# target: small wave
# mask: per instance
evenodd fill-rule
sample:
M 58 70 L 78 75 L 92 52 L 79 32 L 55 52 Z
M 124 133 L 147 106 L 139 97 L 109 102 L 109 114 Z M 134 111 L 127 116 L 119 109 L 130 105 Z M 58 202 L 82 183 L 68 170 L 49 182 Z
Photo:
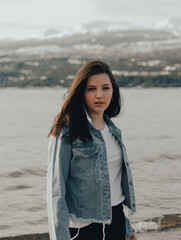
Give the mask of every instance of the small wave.
M 19 171 L 12 171 L 14 172 L 0 174 L 0 177 L 6 177 L 4 178 L 8 177 L 9 178 L 10 177 L 17 178 L 22 176 L 24 174 Z
M 142 221 L 136 222 L 134 225 L 136 232 L 143 232 L 159 230 L 166 230 L 170 228 L 181 227 L 181 214 L 169 214 L 167 215 L 163 215 L 163 216 L 150 219 L 149 219 Z
M 24 185 L 16 185 L 18 186 L 15 186 L 11 187 L 5 189 L 7 190 L 12 190 L 10 191 L 15 190 L 20 190 L 25 189 L 32 188 L 32 186 Z
M 143 222 L 139 222 L 135 223 L 135 226 L 136 232 L 145 232 L 150 231 L 157 230 L 159 229 L 159 225 L 158 224 L 154 222 L 150 222 L 142 221 Z
M 41 224 L 46 224 L 47 222 L 47 218 L 46 217 L 44 218 L 39 219 L 35 220 L 30 221 L 32 220 L 25 220 L 25 224 L 26 223 L 30 225 Z
M 173 137 L 166 135 L 161 135 L 156 138 L 158 139 L 171 139 Z
M 14 177 L 15 178 L 20 177 L 24 174 L 19 171 L 16 171 L 11 173 L 10 172 L 9 177 Z
M 29 174 L 28 175 L 45 176 L 46 172 L 46 170 L 44 169 L 23 169 L 25 175 Z
M 181 159 L 181 155 L 171 154 L 161 154 L 159 158 L 162 159 L 176 160 Z
M 0 230 L 4 230 L 9 229 L 12 227 L 8 225 L 0 225 Z
M 36 212 L 40 210 L 44 210 L 45 208 L 45 206 L 39 207 L 36 206 L 34 207 L 27 208 L 27 211 L 34 212 Z
M 152 157 L 145 157 L 144 160 L 144 162 L 151 162 L 152 163 L 157 161 L 157 159 Z
M 46 174 L 46 170 L 44 169 L 34 169 L 22 168 L 22 169 L 15 171 L 10 172 L 1 174 L 0 177 L 5 177 L 10 178 L 8 177 L 13 178 L 17 178 L 30 175 L 39 176 L 45 176 Z

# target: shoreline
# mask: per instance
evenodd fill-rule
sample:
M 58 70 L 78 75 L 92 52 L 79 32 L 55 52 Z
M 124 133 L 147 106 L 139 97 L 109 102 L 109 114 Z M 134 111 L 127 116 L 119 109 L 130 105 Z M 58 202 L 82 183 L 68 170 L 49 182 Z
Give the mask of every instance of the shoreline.
M 172 239 L 176 240 L 180 240 L 181 232 L 181 227 L 173 227 L 175 228 L 171 228 L 160 231 L 149 231 L 145 232 L 137 233 L 137 236 L 138 240 L 152 240 L 154 239 L 159 240 L 163 240 L 167 239 L 170 240 Z M 50 240 L 49 235 L 49 233 L 44 233 L 40 234 L 36 233 L 38 234 L 28 234 L 16 236 L 2 237 L 0 237 L 0 240 Z
M 167 235 L 171 236 L 172 234 L 173 238 L 171 239 L 177 240 L 177 238 L 176 237 L 181 235 L 181 214 L 166 214 L 168 215 L 164 215 L 150 219 L 145 219 L 147 220 L 137 222 L 135 223 L 135 227 L 139 240 L 145 239 L 146 240 L 157 239 L 164 240 Z M 28 234 L 16 236 L 12 236 L 0 237 L 0 240 L 49 240 L 49 233 L 37 233 L 33 234 Z M 170 239 L 172 238 L 168 238 L 166 239 Z
M 137 233 L 153 231 L 165 231 L 171 229 L 177 228 L 181 228 L 181 214 L 166 214 L 161 216 L 136 222 L 136 223 L 132 225 L 135 226 L 135 229 Z
M 30 89 L 37 90 L 52 89 L 52 90 L 59 89 L 66 89 L 64 90 L 68 89 L 68 87 L 56 86 L 49 87 L 47 86 L 35 87 L 37 86 L 32 87 L 34 86 L 22 87 L 13 87 L 9 86 L 11 87 L 0 87 L 0 90 L 26 90 Z M 174 87 L 167 86 L 169 87 L 157 86 L 144 87 L 142 86 L 128 87 L 124 86 L 126 87 L 118 87 L 121 89 L 179 89 L 181 88 L 180 86 L 176 87 L 172 86 Z

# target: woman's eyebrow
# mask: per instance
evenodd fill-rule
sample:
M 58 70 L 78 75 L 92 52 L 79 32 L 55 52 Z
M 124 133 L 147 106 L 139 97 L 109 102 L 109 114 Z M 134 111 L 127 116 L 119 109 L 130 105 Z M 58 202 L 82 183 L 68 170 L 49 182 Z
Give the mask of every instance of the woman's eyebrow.
M 101 85 L 103 86 L 108 86 L 112 84 L 108 83 L 106 84 Z M 87 85 L 87 87 L 97 87 L 94 85 Z
M 87 85 L 87 87 L 97 87 L 94 85 Z

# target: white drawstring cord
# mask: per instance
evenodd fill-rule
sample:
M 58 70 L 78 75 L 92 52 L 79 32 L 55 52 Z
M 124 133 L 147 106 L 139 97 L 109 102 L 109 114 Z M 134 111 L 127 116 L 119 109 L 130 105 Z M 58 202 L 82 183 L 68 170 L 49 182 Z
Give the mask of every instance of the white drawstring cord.
M 103 240 L 105 240 L 105 223 L 103 223 L 103 229 L 102 227 L 103 235 Z
M 71 239 L 71 240 L 75 239 L 78 235 L 80 230 L 80 228 L 78 228 L 78 231 L 76 235 L 72 238 Z

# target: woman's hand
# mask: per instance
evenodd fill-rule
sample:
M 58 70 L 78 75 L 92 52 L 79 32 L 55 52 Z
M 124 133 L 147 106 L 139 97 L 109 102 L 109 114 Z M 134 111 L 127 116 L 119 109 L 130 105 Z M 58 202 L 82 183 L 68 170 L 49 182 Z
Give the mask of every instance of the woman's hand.
M 134 234 L 126 238 L 126 240 L 137 240 L 136 234 L 134 232 Z

